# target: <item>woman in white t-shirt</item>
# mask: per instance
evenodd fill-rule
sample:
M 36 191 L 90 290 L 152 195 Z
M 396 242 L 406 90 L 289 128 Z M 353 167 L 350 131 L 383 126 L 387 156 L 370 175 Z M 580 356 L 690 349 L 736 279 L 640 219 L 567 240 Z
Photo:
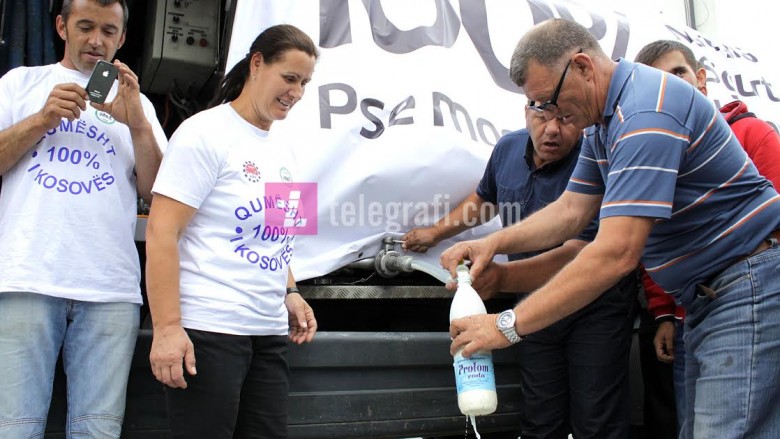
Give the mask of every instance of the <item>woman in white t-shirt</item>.
M 155 332 L 149 361 L 156 379 L 167 385 L 166 394 L 172 437 L 245 438 L 287 438 L 288 393 L 287 339 L 299 344 L 311 341 L 318 327 L 311 308 L 297 291 L 289 265 L 295 238 L 283 222 L 293 205 L 278 202 L 279 192 L 294 189 L 297 169 L 290 149 L 269 134 L 272 122 L 283 119 L 302 96 L 312 75 L 318 52 L 310 37 L 292 25 L 276 25 L 262 32 L 253 43 L 247 56 L 226 75 L 210 108 L 184 121 L 170 141 L 153 188 L 154 196 L 147 228 L 147 289 Z

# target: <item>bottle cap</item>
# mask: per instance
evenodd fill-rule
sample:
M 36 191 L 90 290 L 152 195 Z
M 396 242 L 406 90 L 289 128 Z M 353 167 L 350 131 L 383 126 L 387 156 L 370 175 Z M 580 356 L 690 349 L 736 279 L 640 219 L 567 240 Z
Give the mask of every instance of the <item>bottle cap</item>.
M 464 264 L 462 260 L 458 266 L 456 270 L 458 279 L 458 283 L 471 283 L 472 281 L 469 271 L 468 267 Z

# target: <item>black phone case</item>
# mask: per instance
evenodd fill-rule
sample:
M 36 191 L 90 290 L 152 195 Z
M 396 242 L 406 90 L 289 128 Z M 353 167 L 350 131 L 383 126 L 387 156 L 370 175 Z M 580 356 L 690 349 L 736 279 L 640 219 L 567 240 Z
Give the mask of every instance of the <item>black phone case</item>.
M 118 70 L 112 63 L 100 60 L 95 66 L 86 87 L 86 90 L 89 96 L 90 101 L 97 103 L 104 103 L 114 81 L 118 75 Z

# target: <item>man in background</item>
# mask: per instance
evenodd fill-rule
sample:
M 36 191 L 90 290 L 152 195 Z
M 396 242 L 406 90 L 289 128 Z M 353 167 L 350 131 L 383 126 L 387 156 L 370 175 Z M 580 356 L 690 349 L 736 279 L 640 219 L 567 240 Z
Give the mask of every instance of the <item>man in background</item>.
M 685 351 L 683 339 L 685 309 L 681 306 L 677 306 L 672 296 L 663 291 L 645 272 L 642 277 L 648 312 L 642 311 L 639 333 L 641 363 L 644 383 L 645 413 L 645 432 L 648 438 L 676 438 L 685 416 Z M 767 123 L 748 111 L 747 105 L 740 101 L 732 101 L 719 110 L 762 176 L 771 181 L 776 189 L 780 187 L 780 135 Z M 700 65 L 691 49 L 683 43 L 671 40 L 658 40 L 643 46 L 634 61 L 654 67 L 683 79 L 707 96 L 706 70 Z M 679 427 L 672 430 L 670 424 L 674 424 Z

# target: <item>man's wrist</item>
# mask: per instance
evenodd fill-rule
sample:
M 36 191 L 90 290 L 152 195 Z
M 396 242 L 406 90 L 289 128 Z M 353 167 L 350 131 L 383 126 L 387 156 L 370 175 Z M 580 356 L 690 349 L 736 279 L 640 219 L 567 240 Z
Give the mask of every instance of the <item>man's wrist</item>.
M 131 136 L 144 135 L 150 135 L 154 136 L 154 131 L 152 126 L 150 122 L 144 116 L 141 121 L 133 126 L 127 125 L 130 132 Z
M 505 240 L 500 236 L 505 229 L 503 229 L 497 232 L 492 233 L 480 239 L 488 248 L 490 252 L 492 252 L 494 258 L 498 254 L 505 254 L 501 248 L 502 244 Z
M 655 318 L 655 323 L 659 324 L 665 322 L 669 322 L 673 323 L 677 320 L 675 316 L 670 314 L 666 314 L 668 315 L 663 315 Z
M 286 289 L 286 293 L 287 295 L 292 294 L 300 294 L 300 293 L 297 287 L 287 287 Z
M 507 267 L 506 263 L 494 262 L 493 267 L 496 271 L 496 291 L 501 292 L 506 292 L 511 290 L 511 288 L 507 288 L 505 284 L 506 282 Z
M 516 316 L 514 310 L 511 308 L 498 314 L 495 323 L 497 328 L 506 338 L 512 345 L 523 340 L 519 334 L 516 327 Z

